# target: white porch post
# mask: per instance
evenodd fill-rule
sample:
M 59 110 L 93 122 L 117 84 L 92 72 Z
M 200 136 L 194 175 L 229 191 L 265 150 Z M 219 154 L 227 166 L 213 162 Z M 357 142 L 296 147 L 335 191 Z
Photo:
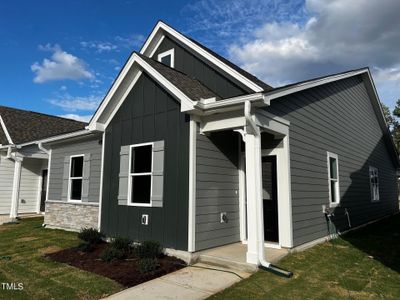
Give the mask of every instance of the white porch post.
M 253 134 L 245 133 L 245 141 L 246 179 L 247 212 L 247 224 L 248 228 L 247 253 L 246 258 L 248 263 L 258 264 L 259 260 L 258 255 L 258 243 L 257 206 L 257 202 L 261 193 L 260 189 L 261 187 L 260 183 L 262 174 L 261 173 L 261 139 L 260 134 L 256 133 Z
M 14 163 L 14 169 L 13 186 L 11 202 L 10 218 L 14 221 L 17 217 L 18 213 L 19 201 L 20 183 L 21 177 L 21 169 L 23 158 L 19 157 L 13 157 Z

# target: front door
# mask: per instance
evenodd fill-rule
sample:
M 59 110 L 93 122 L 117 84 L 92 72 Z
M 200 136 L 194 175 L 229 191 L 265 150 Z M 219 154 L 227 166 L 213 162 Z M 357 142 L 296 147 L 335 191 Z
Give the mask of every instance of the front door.
M 276 156 L 263 156 L 262 161 L 263 202 L 264 224 L 264 235 L 265 241 L 272 242 L 279 242 L 278 221 L 278 212 L 277 189 L 277 179 L 276 160 Z
M 41 194 L 40 211 L 41 212 L 45 212 L 45 203 L 47 191 L 47 185 L 48 171 L 47 169 L 42 171 L 42 181 Z

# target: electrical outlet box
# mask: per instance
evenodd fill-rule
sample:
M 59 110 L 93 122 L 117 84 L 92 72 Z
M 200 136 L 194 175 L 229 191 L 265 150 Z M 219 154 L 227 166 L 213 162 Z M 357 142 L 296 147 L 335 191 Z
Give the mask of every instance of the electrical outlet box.
M 226 212 L 221 212 L 220 217 L 220 222 L 223 223 L 228 223 L 228 219 L 227 214 Z
M 143 214 L 141 218 L 141 224 L 144 225 L 148 225 L 149 218 L 148 214 Z

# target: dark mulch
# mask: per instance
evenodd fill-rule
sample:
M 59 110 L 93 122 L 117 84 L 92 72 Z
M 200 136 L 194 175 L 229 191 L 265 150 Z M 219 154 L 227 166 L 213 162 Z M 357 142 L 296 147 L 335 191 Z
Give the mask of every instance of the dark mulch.
M 137 266 L 138 258 L 132 257 L 126 259 L 109 262 L 102 261 L 99 257 L 103 250 L 108 246 L 105 242 L 96 246 L 92 252 L 82 252 L 75 248 L 71 248 L 48 254 L 46 256 L 55 261 L 68 264 L 75 267 L 107 277 L 121 284 L 126 287 L 131 287 L 150 280 L 156 278 L 183 268 L 185 264 L 183 261 L 173 257 L 165 256 L 159 258 L 160 267 L 153 272 L 145 274 L 141 274 L 138 270 Z

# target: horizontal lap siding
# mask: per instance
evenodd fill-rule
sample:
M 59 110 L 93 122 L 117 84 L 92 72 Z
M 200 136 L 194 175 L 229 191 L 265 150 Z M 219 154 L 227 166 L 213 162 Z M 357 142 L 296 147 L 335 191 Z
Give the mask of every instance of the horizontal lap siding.
M 267 110 L 290 121 L 291 178 L 292 186 L 293 222 L 294 245 L 298 245 L 327 235 L 327 225 L 320 206 L 329 204 L 329 199 L 327 164 L 327 151 L 335 153 L 339 156 L 339 174 L 341 202 L 341 208 L 336 208 L 334 222 L 338 230 L 344 230 L 348 228 L 347 219 L 344 214 L 344 207 L 349 211 L 352 225 L 356 226 L 394 212 L 398 210 L 395 170 L 374 110 L 361 77 L 355 77 L 328 84 L 276 100 L 272 101 L 271 107 Z M 381 201 L 377 203 L 371 203 L 369 179 L 369 165 L 379 168 L 380 194 Z
M 11 159 L 7 159 L 5 155 L 1 155 L 0 158 L 0 214 L 10 214 L 13 180 L 14 170 L 14 163 Z
M 183 250 L 188 250 L 188 206 L 189 124 L 188 119 L 180 110 L 180 104 L 149 77 L 143 73 L 123 103 L 106 130 L 104 177 L 101 230 L 109 236 L 125 236 L 138 241 L 149 240 L 157 240 L 165 247 Z M 139 207 L 123 205 L 118 205 L 120 154 L 121 146 L 148 142 L 161 141 L 165 141 L 163 201 L 163 207 Z M 142 214 L 149 214 L 149 225 L 141 225 Z
M 176 43 L 167 36 L 162 42 L 153 56 L 153 59 L 157 59 L 158 54 L 169 50 L 173 48 L 175 52 L 174 57 L 174 68 L 196 79 L 211 90 L 221 97 L 226 98 L 244 94 L 248 89 L 234 79 L 228 80 L 229 76 L 225 75 L 213 68 Z
M 51 165 L 49 175 L 50 181 L 49 183 L 48 200 L 61 200 L 63 183 L 64 161 L 65 157 L 69 157 L 73 155 L 86 154 L 90 154 L 89 195 L 88 202 L 98 202 L 99 200 L 101 165 L 101 157 L 102 145 L 98 142 L 101 140 L 101 136 L 96 137 L 92 137 L 82 140 L 69 142 L 52 146 Z
M 218 246 L 239 241 L 240 237 L 239 222 L 239 203 L 238 192 L 239 188 L 238 175 L 238 134 L 227 131 L 225 132 L 214 133 L 209 136 L 197 134 L 196 181 L 196 232 L 195 241 L 197 250 Z M 220 223 L 220 212 L 227 212 L 228 223 Z

